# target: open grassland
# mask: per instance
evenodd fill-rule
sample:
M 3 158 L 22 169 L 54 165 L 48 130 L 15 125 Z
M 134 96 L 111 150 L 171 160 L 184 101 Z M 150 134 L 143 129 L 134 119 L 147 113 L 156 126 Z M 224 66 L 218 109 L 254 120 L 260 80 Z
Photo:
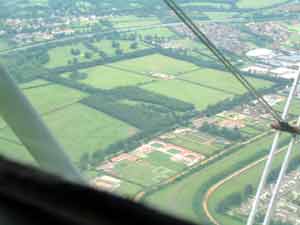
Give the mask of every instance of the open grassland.
M 160 24 L 160 20 L 158 18 L 154 17 L 145 17 L 127 16 L 121 16 L 117 17 L 114 18 L 109 20 L 113 23 L 114 28 L 118 29 L 125 28 L 143 27 L 148 26 L 159 24 Z
M 113 118 L 107 115 L 85 106 L 78 103 L 76 103 L 87 95 L 83 93 L 60 85 L 53 84 L 53 85 L 34 88 L 24 90 L 25 95 L 27 96 L 39 113 L 45 116 L 43 118 L 54 134 L 63 145 L 73 160 L 78 160 L 82 153 L 95 151 L 104 148 L 113 143 L 119 140 L 124 139 L 134 134 L 137 130 L 123 122 Z M 10 139 L 8 140 L 19 142 L 18 140 L 9 128 L 0 129 L 0 137 Z M 41 82 L 39 81 L 34 81 L 25 85 L 28 86 Z M 5 126 L 4 122 L 0 119 L 0 128 Z
M 48 63 L 47 63 L 46 67 L 51 68 L 53 68 L 61 66 L 66 66 L 71 62 L 72 62 L 74 58 L 77 58 L 79 62 L 85 62 L 97 59 L 99 56 L 95 54 L 89 59 L 85 58 L 84 54 L 87 52 L 92 52 L 86 48 L 82 43 L 78 43 L 80 44 L 67 45 L 50 49 L 48 52 L 50 58 Z M 80 50 L 80 55 L 76 56 L 72 55 L 71 51 L 72 49 L 76 49 Z
M 118 63 L 115 63 L 116 66 L 121 68 L 133 70 L 137 72 L 146 74 L 153 73 L 158 73 L 172 75 L 177 75 L 181 73 L 195 69 L 197 66 L 191 63 L 178 60 L 173 58 L 158 54 L 155 54 L 147 56 L 134 59 L 122 61 Z
M 111 144 L 128 137 L 134 134 L 137 130 L 123 122 L 81 104 L 76 104 L 51 114 L 45 118 L 47 124 L 53 132 L 55 137 L 62 143 L 67 152 L 73 160 L 78 160 L 83 153 L 91 153 L 104 148 Z
M 212 89 L 203 87 L 183 81 L 175 80 L 168 81 L 162 81 L 156 82 L 143 86 L 144 89 L 157 93 L 171 97 L 176 98 L 180 100 L 194 104 L 198 110 L 204 110 L 208 105 L 212 105 L 227 98 L 233 97 L 232 95 L 213 90 Z
M 54 112 L 44 117 L 44 120 L 54 135 L 63 146 L 67 153 L 73 161 L 78 161 L 80 157 L 83 153 L 92 153 L 98 150 L 102 149 L 115 142 L 126 138 L 134 134 L 137 130 L 123 122 L 83 105 L 79 103 L 75 104 Z M 0 137 L 20 143 L 13 133 L 8 127 L 4 129 L 0 130 Z
M 212 69 L 201 69 L 181 76 L 182 79 L 184 79 L 204 85 L 207 85 L 215 88 L 219 88 L 224 90 L 228 90 L 237 94 L 242 94 L 247 92 L 247 90 L 230 74 L 226 72 Z M 251 78 L 247 78 L 250 83 L 257 89 L 270 87 L 273 83 L 270 81 L 266 81 L 266 80 Z
M 94 87 L 99 88 L 106 89 L 110 89 L 122 86 L 126 86 L 133 85 L 142 84 L 146 82 L 151 82 L 149 81 L 153 80 L 145 76 L 139 75 L 129 72 L 120 70 L 105 66 L 95 66 L 97 67 L 92 67 L 87 69 L 81 70 L 79 71 L 88 74 L 87 78 L 79 81 L 80 83 L 87 84 Z
M 115 174 L 119 177 L 132 182 L 143 186 L 147 186 L 156 184 L 179 172 L 180 171 L 185 168 L 185 165 L 181 163 L 175 162 L 171 160 L 169 155 L 157 151 L 149 153 L 146 158 L 142 158 L 138 160 L 134 161 L 123 160 L 115 165 L 113 172 Z
M 24 90 L 25 95 L 26 95 L 37 111 L 42 114 L 52 112 L 52 111 L 63 107 L 67 105 L 72 104 L 79 101 L 83 98 L 87 96 L 86 94 L 81 92 L 64 86 L 58 85 L 54 85 L 46 86 L 29 89 Z M 29 83 L 25 85 L 30 85 Z
M 289 0 L 262 0 L 258 1 L 248 0 L 237 0 L 239 1 L 235 4 L 240 8 L 253 8 L 257 9 L 261 8 L 268 7 L 278 4 L 287 2 Z
M 202 202 L 204 195 L 208 189 L 210 187 L 219 180 L 251 162 L 254 161 L 262 155 L 267 153 L 271 144 L 273 135 L 268 135 L 241 148 L 237 151 L 210 165 L 205 168 L 198 171 L 187 177 L 152 194 L 145 199 L 147 203 L 179 217 L 185 218 L 199 223 L 205 221 L 205 215 L 202 208 Z M 287 139 L 285 135 L 284 139 Z
M 174 138 L 168 140 L 168 142 L 172 143 L 179 146 L 186 148 L 195 152 L 198 152 L 206 156 L 210 156 L 214 154 L 220 150 L 221 148 L 222 150 L 222 146 L 219 146 L 213 143 L 212 144 L 206 143 L 202 143 L 204 142 L 203 138 L 202 140 L 198 137 L 196 135 L 192 135 L 191 134 L 187 135 L 179 135 Z
M 212 214 L 218 221 L 222 221 L 222 224 L 239 225 L 243 225 L 247 221 L 241 221 L 227 215 L 221 214 L 216 211 L 216 209 L 220 202 L 228 196 L 233 193 L 244 193 L 245 187 L 250 184 L 254 187 L 254 191 L 258 185 L 259 180 L 265 164 L 265 160 L 256 166 L 248 170 L 240 175 L 233 178 L 229 181 L 222 185 L 217 191 L 213 193 L 209 200 L 209 209 Z M 282 162 L 285 152 L 282 152 L 275 157 L 273 165 L 273 168 L 278 168 Z M 292 158 L 299 157 L 300 153 L 298 151 L 294 151 L 292 157 Z M 298 149 L 300 145 L 298 144 L 293 148 Z
M 150 28 L 140 29 L 136 31 L 135 32 L 139 35 L 140 35 L 144 38 L 149 35 L 154 36 L 163 37 L 167 37 L 165 38 L 176 36 L 176 34 L 166 27 L 157 27 L 153 28 Z

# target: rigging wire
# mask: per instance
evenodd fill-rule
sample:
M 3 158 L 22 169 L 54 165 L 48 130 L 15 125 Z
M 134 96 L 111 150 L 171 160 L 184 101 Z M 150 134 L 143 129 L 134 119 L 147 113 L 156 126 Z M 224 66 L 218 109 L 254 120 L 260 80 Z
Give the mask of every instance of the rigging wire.
M 246 78 L 243 77 L 240 73 L 231 63 L 221 52 L 207 37 L 194 23 L 176 3 L 172 0 L 164 0 L 164 1 L 168 6 L 178 17 L 192 32 L 213 54 L 225 67 L 229 72 L 231 72 L 238 81 L 256 98 L 273 117 L 277 122 L 283 122 L 282 118 L 281 117 L 268 103 L 257 91 L 249 82 Z

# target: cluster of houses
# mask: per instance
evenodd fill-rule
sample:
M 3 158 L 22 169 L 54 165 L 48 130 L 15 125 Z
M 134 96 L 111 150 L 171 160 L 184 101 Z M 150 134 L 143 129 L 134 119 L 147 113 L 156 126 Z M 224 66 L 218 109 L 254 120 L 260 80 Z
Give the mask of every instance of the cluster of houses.
M 94 15 L 76 16 L 57 16 L 53 15 L 49 18 L 22 19 L 20 18 L 10 18 L 0 21 L 5 26 L 4 30 L 1 30 L 0 33 L 4 33 L 8 32 L 16 34 L 10 40 L 18 44 L 24 44 L 32 43 L 38 41 L 45 41 L 54 39 L 58 37 L 74 35 L 73 34 L 80 31 L 77 30 L 82 26 L 88 26 L 98 24 L 99 22 L 111 17 L 112 16 L 98 16 Z
M 237 54 L 241 54 L 249 50 L 250 46 L 245 43 L 241 38 L 243 34 L 240 29 L 237 28 L 229 24 L 210 22 L 212 23 L 199 23 L 198 25 L 200 28 L 208 37 L 215 45 L 228 51 L 233 52 Z M 176 26 L 174 28 L 176 32 L 190 38 L 195 39 L 195 37 L 186 26 Z

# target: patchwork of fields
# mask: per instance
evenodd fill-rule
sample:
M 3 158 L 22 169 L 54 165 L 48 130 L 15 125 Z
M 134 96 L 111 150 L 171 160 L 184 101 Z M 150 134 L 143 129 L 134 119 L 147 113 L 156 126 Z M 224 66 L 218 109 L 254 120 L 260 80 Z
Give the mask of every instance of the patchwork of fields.
M 133 197 L 148 188 L 155 187 L 169 181 L 173 181 L 191 169 L 196 170 L 192 174 L 146 197 L 144 202 L 176 215 L 196 222 L 203 212 L 200 206 L 204 191 L 212 181 L 234 170 L 243 163 L 248 162 L 265 153 L 271 137 L 267 136 L 234 150 L 231 154 L 201 169 L 201 164 L 226 151 L 234 142 L 222 137 L 209 134 L 196 129 L 188 132 L 176 133 L 176 129 L 183 126 L 190 129 L 193 117 L 208 107 L 242 94 L 247 93 L 232 76 L 226 72 L 215 69 L 203 68 L 191 63 L 157 53 L 116 62 L 92 66 L 52 75 L 60 78 L 56 80 L 38 78 L 20 86 L 72 160 L 77 165 L 81 165 L 85 155 L 90 158 L 100 154 L 102 161 L 91 166 L 91 162 L 83 172 L 96 187 L 125 196 Z M 46 67 L 53 68 L 70 65 L 75 57 L 80 62 L 92 62 L 102 57 L 95 49 L 89 59 L 84 53 L 92 51 L 82 44 L 54 48 L 49 50 L 50 60 Z M 10 128 L 0 119 L 0 153 L 14 159 L 34 163 L 31 157 Z M 239 129 L 245 137 L 251 138 L 265 131 L 247 125 L 258 121 L 244 119 L 246 126 Z M 94 47 L 102 50 L 110 57 L 116 53 L 111 50 L 111 41 L 92 42 Z M 250 82 L 258 89 L 273 87 L 275 83 L 263 79 L 249 78 Z M 120 46 L 126 51 L 133 51 L 130 47 L 130 43 L 123 41 Z M 225 115 L 218 117 L 218 123 L 224 123 L 231 118 Z M 167 138 L 163 138 L 162 131 L 172 133 Z M 158 138 L 154 143 L 148 141 L 148 136 Z M 80 54 L 74 57 L 74 49 L 79 49 Z M 147 49 L 147 45 L 140 45 L 139 50 Z M 257 146 L 261 146 L 261 151 L 257 151 Z

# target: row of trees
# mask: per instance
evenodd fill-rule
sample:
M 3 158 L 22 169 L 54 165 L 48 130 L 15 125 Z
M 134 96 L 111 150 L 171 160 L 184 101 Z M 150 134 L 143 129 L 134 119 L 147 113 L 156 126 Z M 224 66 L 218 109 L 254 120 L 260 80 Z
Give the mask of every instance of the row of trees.
M 226 139 L 231 140 L 238 140 L 242 138 L 242 135 L 239 129 L 237 128 L 231 129 L 223 127 L 219 127 L 219 126 L 212 124 L 207 123 L 209 122 L 205 122 L 200 129 L 200 131 L 206 132 L 210 134 L 215 135 L 226 138 Z

